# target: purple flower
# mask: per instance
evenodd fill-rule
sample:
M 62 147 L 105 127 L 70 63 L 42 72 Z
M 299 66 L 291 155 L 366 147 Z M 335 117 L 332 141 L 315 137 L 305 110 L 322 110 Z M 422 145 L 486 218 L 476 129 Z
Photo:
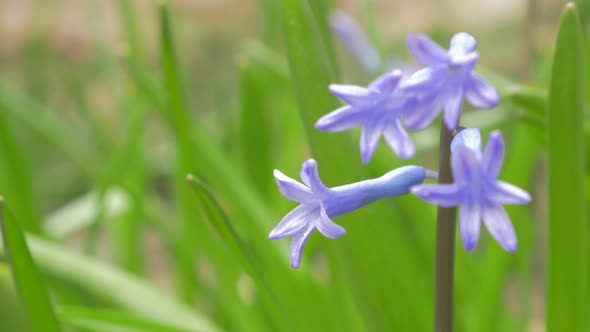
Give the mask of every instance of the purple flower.
M 480 223 L 482 219 L 491 235 L 507 251 L 514 252 L 517 247 L 517 239 L 512 225 L 504 209 L 501 204 L 524 204 L 530 202 L 531 198 L 529 194 L 516 186 L 497 180 L 504 159 L 504 143 L 500 131 L 491 132 L 485 151 L 481 154 L 481 138 L 477 129 L 464 129 L 455 138 L 452 145 L 451 166 L 455 182 L 451 184 L 421 185 L 412 188 L 411 192 L 426 201 L 445 207 L 459 206 L 459 222 L 461 237 L 467 251 L 471 251 L 475 246 L 479 238 L 480 230 Z
M 485 109 L 494 108 L 499 102 L 499 96 L 496 90 L 484 79 L 472 71 L 479 57 L 479 53 L 475 50 L 477 42 L 472 36 L 466 33 L 457 33 L 452 37 L 449 51 L 444 49 L 426 36 L 421 34 L 410 34 L 407 38 L 407 46 L 416 60 L 428 67 L 413 74 L 401 84 L 401 89 L 415 93 L 420 97 L 420 105 L 415 111 L 407 113 L 404 117 L 404 125 L 413 130 L 420 130 L 429 125 L 438 115 L 441 109 L 445 108 L 443 118 L 446 125 L 452 131 L 458 126 L 462 103 L 464 97 L 475 107 Z
M 399 157 L 405 159 L 411 158 L 415 152 L 415 145 L 402 126 L 400 118 L 406 111 L 415 106 L 416 98 L 408 98 L 397 89 L 399 83 L 402 77 L 401 71 L 395 70 L 379 77 L 366 88 L 358 86 L 332 84 L 329 88 L 332 93 L 348 104 L 320 118 L 316 123 L 315 127 L 321 131 L 336 132 L 342 131 L 362 125 L 360 144 L 361 156 L 364 163 L 368 163 L 374 153 L 382 133 L 388 144 Z
M 402 195 L 408 193 L 411 187 L 422 182 L 425 175 L 424 168 L 416 166 L 405 166 L 389 172 L 381 177 L 332 188 L 326 187 L 319 178 L 316 160 L 310 159 L 302 164 L 300 176 L 303 184 L 275 170 L 274 175 L 280 191 L 286 198 L 300 204 L 283 218 L 279 224 L 272 230 L 269 236 L 270 240 L 291 236 L 291 247 L 290 252 L 291 264 L 294 269 L 299 267 L 304 246 L 311 234 L 317 229 L 325 236 L 332 239 L 340 237 L 347 232 L 342 227 L 332 222 L 331 218 L 350 212 L 380 199 Z

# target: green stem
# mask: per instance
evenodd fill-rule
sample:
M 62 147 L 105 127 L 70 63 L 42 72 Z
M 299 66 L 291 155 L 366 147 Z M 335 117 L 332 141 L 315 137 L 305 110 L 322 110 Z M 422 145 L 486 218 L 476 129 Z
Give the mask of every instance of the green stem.
M 455 226 L 456 212 L 456 208 L 448 208 L 438 207 L 437 214 L 436 249 L 436 279 L 435 290 L 436 294 L 435 301 L 435 332 L 451 332 L 453 329 L 453 283 L 454 261 Z M 450 165 L 450 146 L 453 136 L 452 131 L 448 130 L 445 124 L 441 122 L 439 157 L 439 183 L 452 183 L 453 181 Z

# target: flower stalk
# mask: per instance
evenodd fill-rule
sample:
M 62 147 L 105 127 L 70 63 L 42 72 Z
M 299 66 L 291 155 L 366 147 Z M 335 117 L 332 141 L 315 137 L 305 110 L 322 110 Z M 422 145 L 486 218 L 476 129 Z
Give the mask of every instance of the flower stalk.
M 435 310 L 435 332 L 451 332 L 453 329 L 453 320 L 454 256 L 454 251 L 456 219 L 456 207 L 448 208 L 438 206 L 437 211 L 436 252 Z M 451 152 L 450 148 L 453 137 L 452 131 L 448 129 L 444 123 L 441 123 L 439 154 L 439 183 L 453 183 L 453 178 L 450 165 L 450 158 Z

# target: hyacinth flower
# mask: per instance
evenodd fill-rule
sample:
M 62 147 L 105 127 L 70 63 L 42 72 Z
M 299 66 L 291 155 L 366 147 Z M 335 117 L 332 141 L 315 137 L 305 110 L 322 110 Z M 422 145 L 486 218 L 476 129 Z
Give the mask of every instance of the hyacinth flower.
M 299 267 L 305 243 L 316 229 L 326 237 L 333 239 L 343 236 L 346 232 L 344 228 L 332 222 L 332 218 L 348 213 L 377 200 L 407 194 L 411 187 L 422 182 L 425 176 L 425 171 L 422 167 L 414 166 L 405 166 L 389 172 L 381 177 L 332 188 L 326 187 L 319 177 L 316 160 L 310 159 L 303 163 L 300 175 L 303 184 L 285 175 L 277 169 L 273 172 L 280 192 L 288 199 L 300 204 L 283 218 L 280 222 L 271 232 L 268 238 L 272 240 L 290 236 L 291 240 L 290 253 L 291 265 L 295 270 Z
M 480 132 L 476 129 L 464 129 L 454 139 L 452 144 L 451 167 L 455 183 L 449 184 L 419 185 L 412 188 L 411 192 L 426 201 L 445 207 L 459 206 L 459 224 L 461 237 L 466 250 L 471 251 L 477 243 L 480 235 L 480 221 L 482 220 L 493 238 L 507 251 L 514 252 L 517 248 L 517 240 L 513 226 L 502 204 L 525 204 L 531 201 L 530 195 L 523 190 L 511 184 L 497 180 L 502 166 L 504 155 L 504 143 L 501 133 L 497 130 L 491 133 L 486 147 L 482 155 Z
M 379 77 L 366 88 L 358 86 L 333 84 L 329 86 L 330 91 L 341 100 L 348 104 L 322 117 L 316 122 L 315 127 L 321 131 L 336 132 L 347 130 L 355 127 L 362 126 L 360 145 L 361 156 L 364 164 L 368 163 L 372 157 L 382 134 L 385 140 L 398 157 L 405 159 L 411 158 L 415 152 L 415 145 L 401 124 L 401 118 L 405 112 L 416 106 L 417 98 L 407 97 L 397 88 L 402 77 L 402 71 L 394 70 Z
M 420 130 L 428 126 L 438 115 L 443 108 L 444 110 L 443 119 L 448 129 L 453 130 L 458 126 L 462 105 L 464 98 L 476 108 L 485 109 L 494 108 L 499 102 L 500 98 L 494 87 L 473 70 L 479 57 L 476 47 L 477 43 L 474 37 L 466 33 L 457 33 L 452 38 L 448 52 L 424 34 L 410 34 L 407 38 L 407 45 L 410 52 L 416 60 L 427 67 L 414 73 L 401 84 L 401 89 L 420 96 L 420 106 L 405 115 L 403 124 L 408 128 L 414 130 Z

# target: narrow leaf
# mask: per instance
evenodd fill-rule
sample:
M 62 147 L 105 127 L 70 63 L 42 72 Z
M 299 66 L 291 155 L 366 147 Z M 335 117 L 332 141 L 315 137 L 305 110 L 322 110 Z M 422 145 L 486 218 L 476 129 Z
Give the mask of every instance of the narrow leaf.
M 23 234 L 20 228 L 10 214 L 5 219 L 2 211 L 4 203 L 3 199 L 0 195 L 0 226 L 2 233 L 4 246 L 11 268 L 16 287 L 33 332 L 57 332 L 61 331 L 51 302 L 46 288 L 41 279 L 32 258 L 28 248 Z
M 583 97 L 585 92 L 583 84 L 583 52 L 581 31 L 576 6 L 569 2 L 562 14 L 557 38 L 549 93 L 548 110 L 548 161 L 549 171 L 548 188 L 549 228 L 547 294 L 547 331 L 584 331 L 588 329 L 589 310 L 586 290 L 588 278 L 586 269 L 588 250 L 587 245 L 589 241 L 584 194 L 584 155 L 583 116 Z

